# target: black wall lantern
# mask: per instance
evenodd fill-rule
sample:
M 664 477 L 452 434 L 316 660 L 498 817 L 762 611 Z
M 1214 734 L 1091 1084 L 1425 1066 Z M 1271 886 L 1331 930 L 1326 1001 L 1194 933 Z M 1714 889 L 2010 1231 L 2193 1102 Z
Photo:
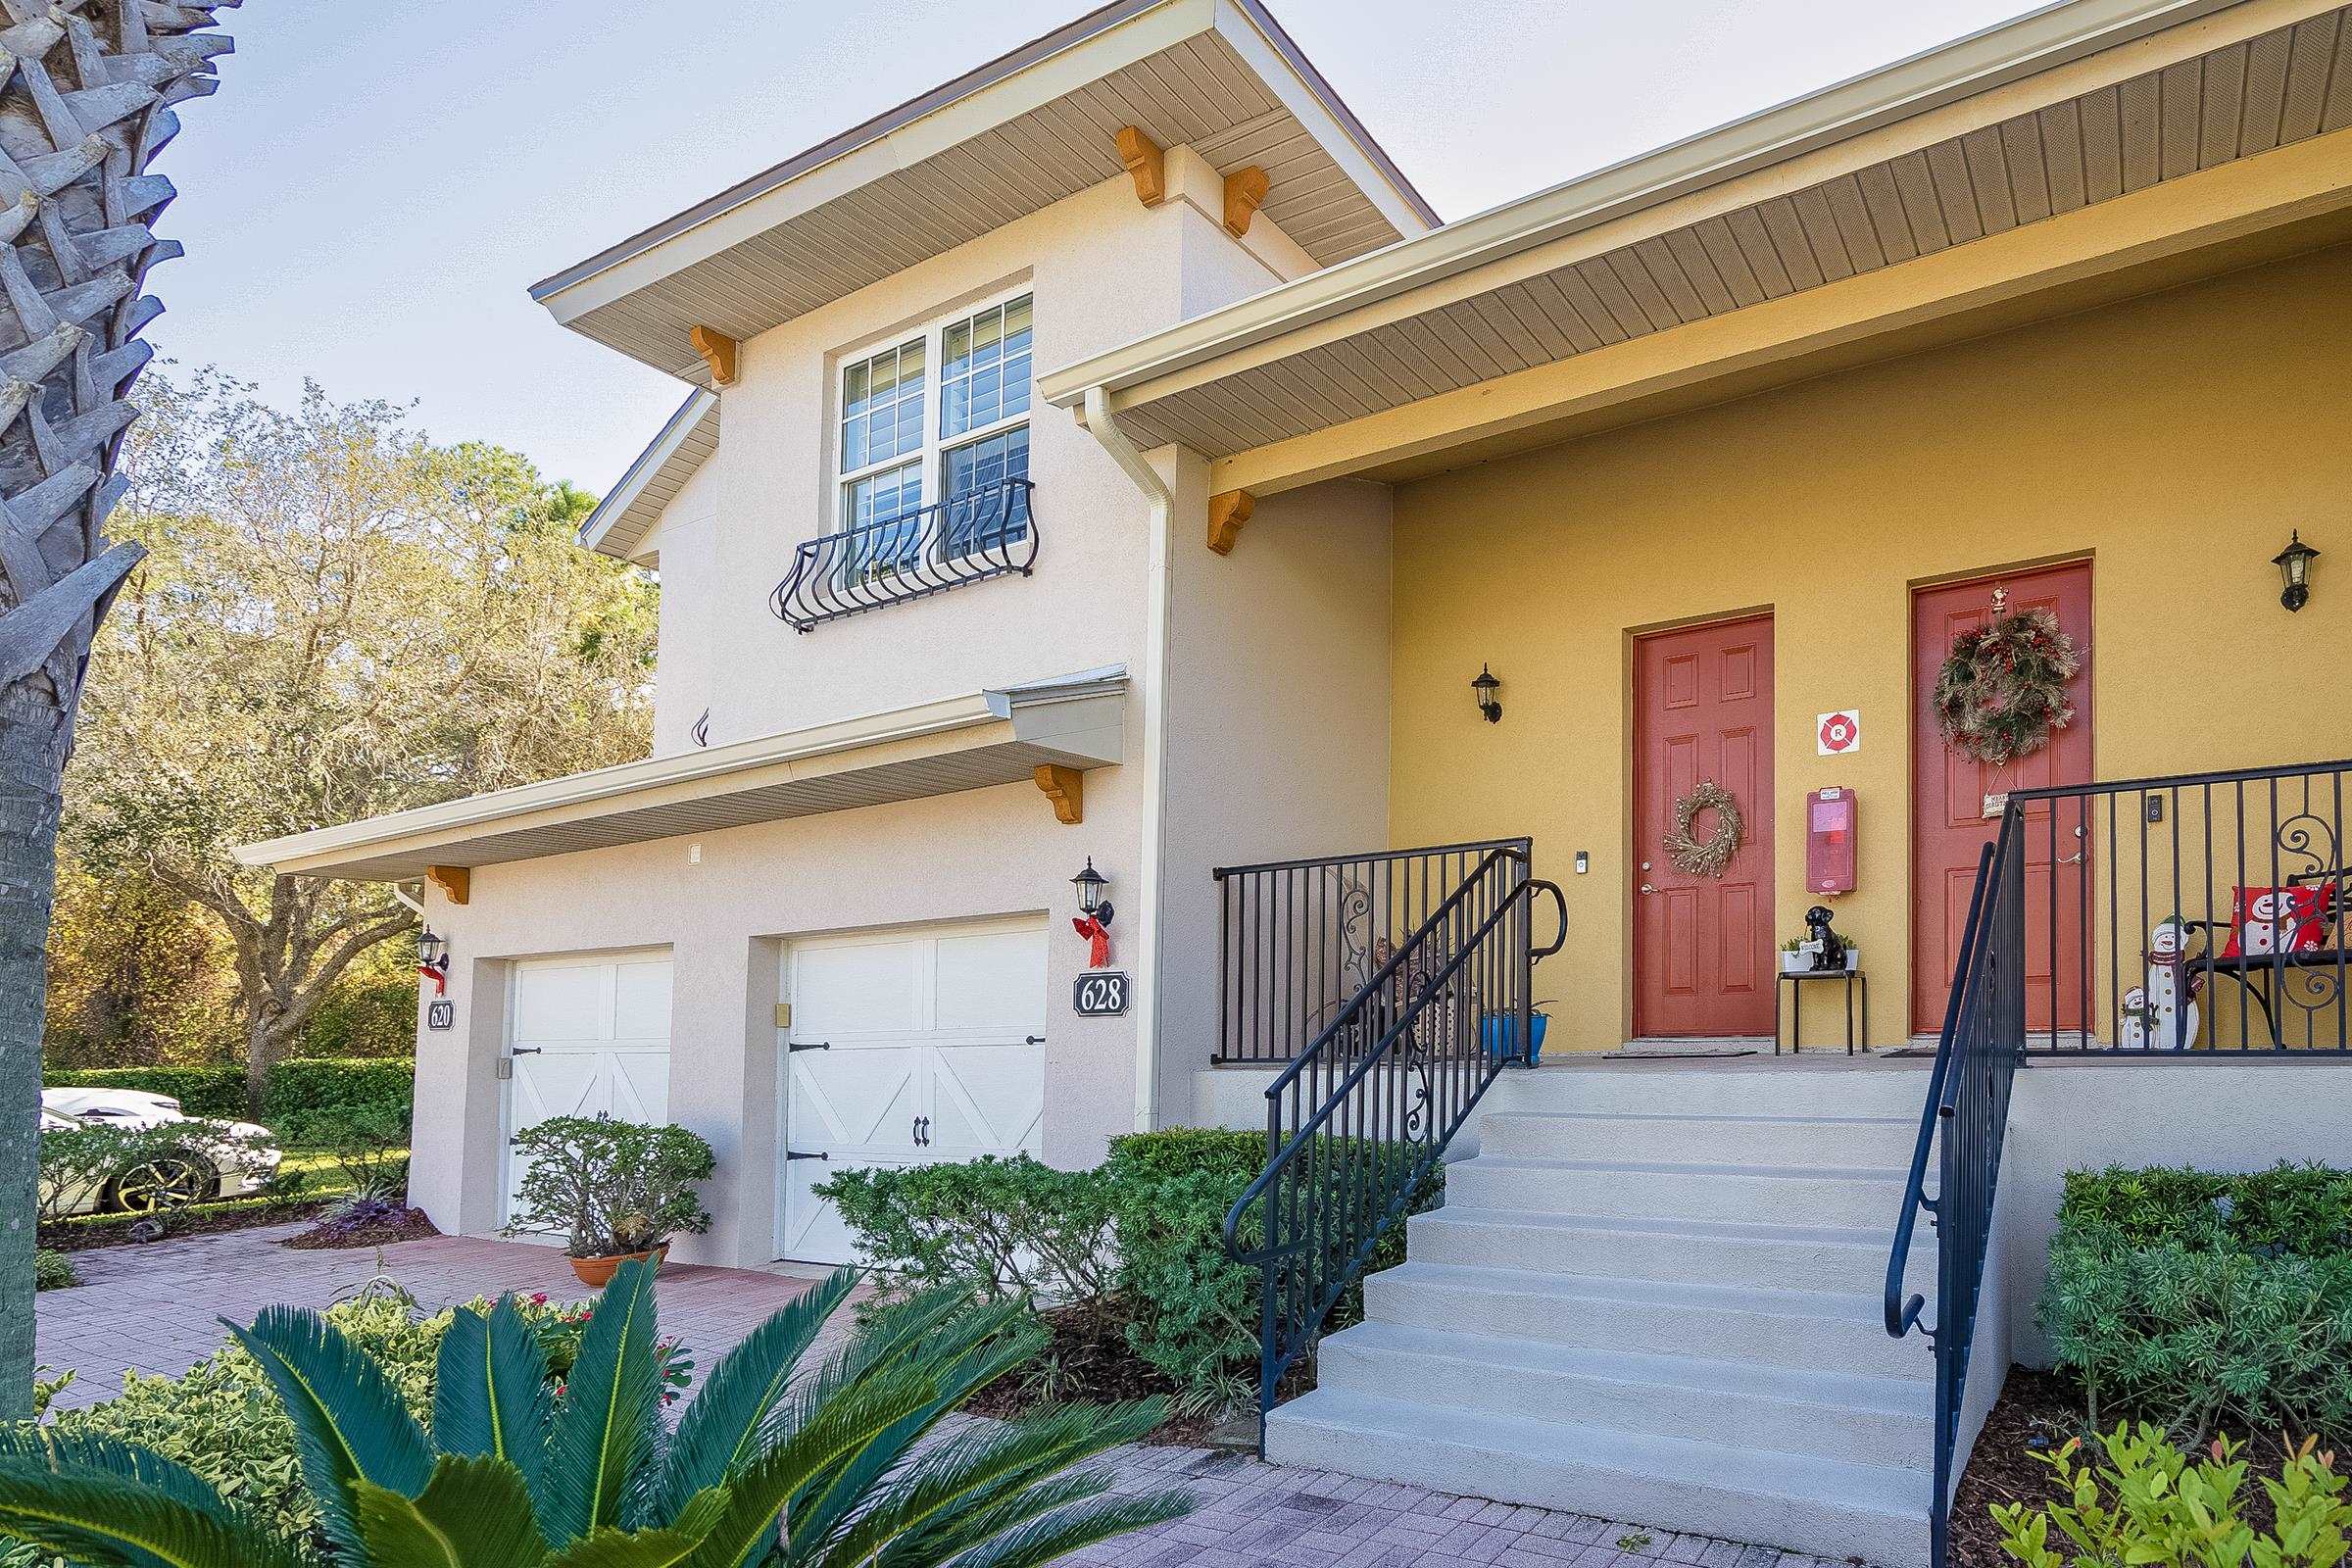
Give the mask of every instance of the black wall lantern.
M 445 995 L 450 961 L 446 941 L 426 927 L 421 929 L 417 941 L 417 974 L 433 983 L 435 996 Z
M 1082 914 L 1092 916 L 1102 906 L 1103 890 L 1108 882 L 1094 868 L 1090 855 L 1082 871 L 1070 880 L 1077 893 L 1078 906 Z
M 2297 530 L 2291 533 L 2290 544 L 2272 560 L 2281 570 L 2282 582 L 2281 604 L 2289 612 L 2300 611 L 2309 600 L 2308 576 L 2311 563 L 2321 552 L 2303 543 Z
M 1501 683 L 1483 662 L 1481 674 L 1471 682 L 1478 710 L 1489 722 L 1498 722 L 1503 711 L 1495 695 Z

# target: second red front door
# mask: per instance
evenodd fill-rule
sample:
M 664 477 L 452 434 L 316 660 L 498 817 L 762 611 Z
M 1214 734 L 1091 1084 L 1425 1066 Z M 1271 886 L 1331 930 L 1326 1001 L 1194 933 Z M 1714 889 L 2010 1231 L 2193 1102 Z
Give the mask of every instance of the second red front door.
M 1635 644 L 1635 1028 L 1642 1036 L 1755 1037 L 1773 1033 L 1773 622 L 1760 616 L 1644 636 Z M 1742 823 L 1742 838 L 1718 877 L 1678 869 L 1664 844 L 1683 804 L 1704 780 L 1728 789 Z M 1692 838 L 1709 840 L 1721 825 L 1719 812 L 1706 808 L 1691 825 Z

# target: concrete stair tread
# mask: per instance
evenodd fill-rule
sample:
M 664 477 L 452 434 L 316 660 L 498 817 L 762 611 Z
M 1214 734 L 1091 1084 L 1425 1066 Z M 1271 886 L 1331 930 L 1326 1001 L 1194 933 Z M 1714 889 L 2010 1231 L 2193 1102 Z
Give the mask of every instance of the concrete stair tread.
M 1499 1475 L 1514 1467 L 1578 1467 L 1688 1488 L 1693 1494 L 1730 1494 L 1878 1515 L 1899 1526 L 1916 1524 L 1924 1541 L 1931 1480 L 1920 1467 L 1865 1465 L 1784 1452 L 1734 1447 L 1695 1440 L 1435 1406 L 1349 1391 L 1318 1389 L 1279 1408 L 1270 1419 L 1342 1432 L 1384 1434 L 1432 1447 L 1469 1449 L 1494 1456 Z
M 1635 1215 L 1596 1215 L 1448 1203 L 1414 1218 L 1417 1224 L 1524 1225 L 1563 1231 L 1588 1231 L 1697 1239 L 1851 1245 L 1885 1251 L 1892 1247 L 1892 1222 L 1884 1228 L 1697 1219 Z M 1932 1247 L 1932 1236 L 1923 1241 Z
M 1640 1124 L 1681 1125 L 1731 1122 L 1768 1124 L 1779 1127 L 1917 1127 L 1917 1115 L 1842 1115 L 1803 1113 L 1707 1112 L 1642 1112 L 1585 1110 L 1488 1111 L 1484 1121 L 1544 1122 L 1549 1121 L 1584 1122 L 1617 1125 Z
M 1848 1291 L 1823 1292 L 1757 1287 L 1745 1284 L 1715 1284 L 1595 1276 L 1410 1260 L 1372 1278 L 1452 1290 L 1545 1297 L 1563 1300 L 1591 1299 L 1700 1308 L 1766 1316 L 1808 1318 L 1844 1322 L 1879 1320 L 1880 1301 Z
M 1919 1380 L 1849 1372 L 1792 1368 L 1763 1363 L 1600 1349 L 1563 1344 L 1366 1320 L 1331 1337 L 1325 1346 L 1347 1343 L 1350 1349 L 1368 1353 L 1385 1351 L 1473 1362 L 1499 1369 L 1635 1384 L 1654 1384 L 1817 1406 L 1833 1418 L 1838 1410 L 1868 1410 L 1932 1419 L 1934 1386 Z
M 1473 1167 L 1490 1170 L 1545 1170 L 1658 1175 L 1707 1176 L 1760 1181 L 1818 1180 L 1902 1184 L 1908 1180 L 1908 1170 L 1889 1167 L 1838 1167 L 1655 1161 L 1550 1159 L 1483 1153 L 1449 1167 L 1449 1171 Z

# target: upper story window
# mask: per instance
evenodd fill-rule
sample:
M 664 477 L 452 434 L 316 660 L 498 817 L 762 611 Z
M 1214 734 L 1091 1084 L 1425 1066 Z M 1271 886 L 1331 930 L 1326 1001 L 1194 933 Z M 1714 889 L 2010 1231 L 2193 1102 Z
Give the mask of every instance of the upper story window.
M 920 546 L 919 512 L 928 505 L 944 505 L 945 522 L 937 545 L 950 557 L 1021 540 L 1028 525 L 1025 491 L 1008 507 L 975 505 L 964 517 L 956 505 L 967 498 L 992 497 L 1004 481 L 1027 478 L 1033 299 L 1024 293 L 934 323 L 841 368 L 838 527 L 864 530 L 858 551 L 865 570 L 892 570 Z

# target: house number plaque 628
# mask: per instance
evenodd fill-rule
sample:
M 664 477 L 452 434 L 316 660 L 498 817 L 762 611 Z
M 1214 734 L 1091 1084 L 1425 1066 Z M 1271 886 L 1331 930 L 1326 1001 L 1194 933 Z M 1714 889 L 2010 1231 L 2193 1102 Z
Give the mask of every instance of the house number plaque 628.
M 1116 971 L 1096 971 L 1082 974 L 1075 978 L 1073 989 L 1073 1009 L 1079 1016 L 1111 1016 L 1123 1014 L 1128 1008 L 1130 982 L 1128 973 Z

